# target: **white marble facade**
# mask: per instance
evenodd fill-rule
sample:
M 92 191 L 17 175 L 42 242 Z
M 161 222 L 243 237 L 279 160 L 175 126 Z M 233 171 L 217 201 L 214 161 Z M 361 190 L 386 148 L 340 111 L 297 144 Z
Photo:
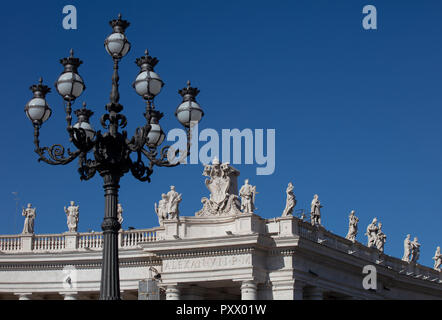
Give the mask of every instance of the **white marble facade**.
M 442 299 L 442 273 L 435 269 L 386 255 L 375 246 L 370 248 L 354 240 L 331 233 L 316 219 L 314 224 L 300 219 L 291 214 L 278 217 L 281 213 L 275 213 L 275 218 L 265 219 L 254 213 L 247 213 L 251 209 L 242 207 L 236 183 L 239 172 L 229 165 L 216 163 L 204 169 L 209 178 L 206 182 L 211 195 L 203 200 L 203 208 L 193 216 L 178 215 L 172 219 L 163 219 L 158 227 L 140 230 L 121 230 L 119 234 L 120 280 L 123 299 L 167 299 L 174 300 L 225 299 L 229 300 L 356 299 Z M 102 233 L 68 233 L 49 235 L 23 234 L 11 236 L 0 236 L 0 299 L 98 299 L 100 280 Z M 365 290 L 362 283 L 365 276 L 362 272 L 365 265 L 374 265 L 377 271 L 377 290 Z M 226 190 L 225 197 L 216 194 L 216 184 Z M 440 259 L 436 251 L 435 260 Z

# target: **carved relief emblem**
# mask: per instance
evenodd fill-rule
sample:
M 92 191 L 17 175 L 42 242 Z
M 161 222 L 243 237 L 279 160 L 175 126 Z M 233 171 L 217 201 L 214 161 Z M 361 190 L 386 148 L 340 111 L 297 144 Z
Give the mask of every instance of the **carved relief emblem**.
M 218 159 L 214 158 L 211 165 L 206 165 L 204 168 L 203 175 L 209 177 L 205 182 L 206 186 L 210 192 L 210 196 L 208 200 L 206 197 L 202 198 L 203 208 L 195 214 L 196 216 L 231 215 L 240 213 L 240 202 L 236 192 L 237 184 L 237 176 L 239 175 L 239 171 L 232 167 L 227 163 L 220 163 Z

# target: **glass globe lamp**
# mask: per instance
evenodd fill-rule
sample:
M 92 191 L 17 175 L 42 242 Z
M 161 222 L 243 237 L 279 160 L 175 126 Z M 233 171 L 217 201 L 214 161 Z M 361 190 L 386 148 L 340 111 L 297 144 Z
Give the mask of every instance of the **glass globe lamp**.
M 127 21 L 121 19 L 121 14 L 119 14 L 118 19 L 113 20 L 108 23 L 113 27 L 113 31 L 106 39 L 104 43 L 106 50 L 111 57 L 115 59 L 120 59 L 126 55 L 129 51 L 131 47 L 130 43 L 127 39 L 125 33 L 125 29 L 131 24 Z
M 31 122 L 35 124 L 40 125 L 50 118 L 52 112 L 45 98 L 46 94 L 50 92 L 50 88 L 42 84 L 42 78 L 39 79 L 39 84 L 30 86 L 30 89 L 33 93 L 33 98 L 26 104 L 25 108 L 25 112 L 27 116 L 31 121 Z
M 180 123 L 185 127 L 190 128 L 194 123 L 199 123 L 202 118 L 204 113 L 200 105 L 196 102 L 195 98 L 200 91 L 196 88 L 192 88 L 190 85 L 190 81 L 187 82 L 187 87 L 182 89 L 178 91 L 183 98 L 182 103 L 176 108 L 175 115 Z
M 151 129 L 149 132 L 147 137 L 148 139 L 147 145 L 152 148 L 159 147 L 157 146 L 161 145 L 165 138 L 165 135 L 161 127 L 158 122 L 154 123 L 151 123 Z
M 136 59 L 136 64 L 140 67 L 140 71 L 135 80 L 133 86 L 137 94 L 144 98 L 146 100 L 152 100 L 155 96 L 159 94 L 164 84 L 159 75 L 154 72 L 154 66 L 159 62 L 157 58 L 149 56 L 147 49 L 145 52 L 145 56 Z
M 90 117 L 94 114 L 91 110 L 86 109 L 86 105 L 87 104 L 83 103 L 83 108 L 75 111 L 76 117 L 77 115 L 78 120 L 73 127 L 73 128 L 78 129 L 83 129 L 88 139 L 91 140 L 93 139 L 95 135 L 95 131 L 89 122 Z M 74 137 L 77 141 L 79 139 L 74 130 Z
M 78 73 L 78 67 L 82 64 L 81 60 L 73 56 L 73 49 L 70 52 L 70 57 L 64 58 L 59 61 L 64 66 L 64 70 L 57 80 L 55 84 L 57 91 L 62 97 L 65 101 L 73 101 L 80 96 L 85 89 L 86 88 L 83 80 Z

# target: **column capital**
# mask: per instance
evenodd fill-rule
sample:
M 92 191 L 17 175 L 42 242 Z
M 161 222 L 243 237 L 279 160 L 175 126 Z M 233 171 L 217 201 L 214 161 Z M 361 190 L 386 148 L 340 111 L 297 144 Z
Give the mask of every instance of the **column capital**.
M 14 295 L 18 296 L 18 300 L 33 300 L 31 299 L 32 293 L 30 292 L 21 292 L 19 293 L 14 293 Z
M 257 281 L 254 279 L 249 279 L 245 280 L 242 280 L 241 283 L 244 284 L 255 284 L 256 286 Z
M 70 291 L 72 292 L 59 292 L 59 294 L 63 296 L 64 300 L 77 300 L 78 294 L 78 292 Z

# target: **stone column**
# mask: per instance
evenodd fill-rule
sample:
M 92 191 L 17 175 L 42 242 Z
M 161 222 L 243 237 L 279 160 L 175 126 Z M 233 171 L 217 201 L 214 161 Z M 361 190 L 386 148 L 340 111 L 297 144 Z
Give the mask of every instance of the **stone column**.
M 187 288 L 186 289 L 182 295 L 182 300 L 203 300 L 204 294 L 203 290 L 202 289 L 195 286 L 191 286 Z
M 322 288 L 318 287 L 310 287 L 306 292 L 306 299 L 309 300 L 323 300 L 323 292 Z
M 32 293 L 15 293 L 16 296 L 18 296 L 18 300 L 32 300 L 31 297 Z
M 257 284 L 253 281 L 247 280 L 249 281 L 243 281 L 241 287 L 241 300 L 257 300 Z
M 64 300 L 77 300 L 78 292 L 61 292 L 58 294 L 62 295 Z
M 303 294 L 305 283 L 295 280 L 294 287 L 294 300 L 303 300 Z
M 180 291 L 177 284 L 166 285 L 166 300 L 180 300 Z

